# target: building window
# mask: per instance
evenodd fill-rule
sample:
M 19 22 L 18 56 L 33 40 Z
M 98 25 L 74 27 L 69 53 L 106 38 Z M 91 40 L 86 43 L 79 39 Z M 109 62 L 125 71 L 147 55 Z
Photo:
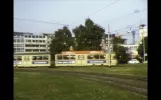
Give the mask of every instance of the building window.
M 45 38 L 45 36 L 42 37 Z
M 28 37 L 31 38 L 31 36 Z
M 19 48 L 22 50 L 24 50 L 24 48 Z
M 14 42 L 16 42 L 16 39 L 14 39 Z
M 32 38 L 35 38 L 35 36 L 32 36 Z
M 31 42 L 31 40 L 26 40 L 26 42 Z
M 22 38 L 20 42 L 24 42 L 24 38 L 23 40 Z
M 17 47 L 20 47 L 20 44 L 17 44 Z
M 36 42 L 34 39 L 33 42 Z
M 47 50 L 44 49 L 40 50 L 40 52 L 47 52 L 45 51 Z
M 40 47 L 46 47 L 46 45 L 40 45 Z
M 20 39 L 17 39 L 17 42 L 20 42 Z
M 20 48 L 17 48 L 17 52 L 20 52 Z
M 26 49 L 26 52 L 31 52 L 33 50 L 29 49 Z
M 42 36 L 39 36 L 39 38 L 42 38 Z

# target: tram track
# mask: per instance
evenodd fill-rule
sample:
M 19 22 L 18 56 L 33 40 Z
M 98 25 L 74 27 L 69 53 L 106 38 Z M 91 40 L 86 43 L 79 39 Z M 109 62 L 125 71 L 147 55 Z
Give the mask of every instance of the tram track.
M 97 76 L 93 75 L 89 75 L 75 74 L 67 73 L 64 75 L 70 75 L 75 76 L 87 80 L 98 82 L 110 85 L 112 86 L 121 88 L 132 92 L 146 96 L 147 96 L 147 82 L 142 81 L 138 81 L 134 80 L 124 79 L 109 77 Z
M 121 88 L 125 90 L 131 91 L 131 92 L 139 94 L 145 96 L 147 96 L 147 77 L 132 76 L 126 75 L 109 74 L 96 73 L 88 72 L 81 72 L 65 71 L 60 71 L 48 70 L 32 69 L 14 69 L 15 71 L 26 72 L 40 72 L 54 74 L 69 76 L 73 76 L 87 80 L 98 82 L 105 84 L 106 84 L 116 87 Z

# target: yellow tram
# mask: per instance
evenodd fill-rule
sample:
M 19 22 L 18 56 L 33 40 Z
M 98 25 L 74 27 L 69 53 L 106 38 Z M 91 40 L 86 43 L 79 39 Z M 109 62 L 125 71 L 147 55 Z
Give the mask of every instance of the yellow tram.
M 66 52 L 62 52 L 61 54 L 56 54 L 55 57 L 55 66 L 59 67 L 60 66 L 88 66 L 97 65 L 95 66 L 99 65 L 112 66 L 118 65 L 117 64 L 116 54 L 114 53 L 107 54 L 103 52 L 105 51 L 64 51 Z
M 46 66 L 50 66 L 51 64 L 51 57 L 49 53 L 16 53 L 18 54 L 14 54 L 14 68 L 15 66 L 18 67 L 35 67 Z

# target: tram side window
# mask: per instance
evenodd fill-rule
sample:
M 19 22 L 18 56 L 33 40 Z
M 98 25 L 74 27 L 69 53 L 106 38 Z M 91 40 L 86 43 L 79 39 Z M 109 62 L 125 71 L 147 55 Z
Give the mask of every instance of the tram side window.
M 75 55 L 70 55 L 70 59 L 75 59 Z
M 75 55 L 67 55 L 67 59 L 75 59 Z
M 105 55 L 100 55 L 100 59 L 105 59 Z
M 62 55 L 57 55 L 57 60 L 62 60 Z
M 42 60 L 42 56 L 37 56 L 37 60 Z
M 93 59 L 95 57 L 92 55 L 88 55 L 87 58 L 89 59 Z
M 97 54 L 98 55 L 94 55 L 94 59 L 99 59 L 99 55 Z
M 34 56 L 33 55 L 32 60 L 36 60 L 37 58 L 38 57 Z
M 17 56 L 17 60 L 22 60 L 22 57 L 21 56 Z
M 69 55 L 63 55 L 63 60 L 69 60 Z
M 43 60 L 48 60 L 48 56 L 43 56 Z

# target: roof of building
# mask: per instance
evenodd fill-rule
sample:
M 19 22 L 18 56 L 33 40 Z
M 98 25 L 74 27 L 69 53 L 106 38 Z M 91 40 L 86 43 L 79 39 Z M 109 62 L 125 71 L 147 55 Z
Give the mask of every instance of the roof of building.
M 33 33 L 25 32 L 14 32 L 14 35 L 33 35 Z
M 39 55 L 46 54 L 51 54 L 48 52 L 34 52 L 28 53 L 22 52 L 24 53 L 14 53 L 14 55 L 38 55 L 41 54 Z

